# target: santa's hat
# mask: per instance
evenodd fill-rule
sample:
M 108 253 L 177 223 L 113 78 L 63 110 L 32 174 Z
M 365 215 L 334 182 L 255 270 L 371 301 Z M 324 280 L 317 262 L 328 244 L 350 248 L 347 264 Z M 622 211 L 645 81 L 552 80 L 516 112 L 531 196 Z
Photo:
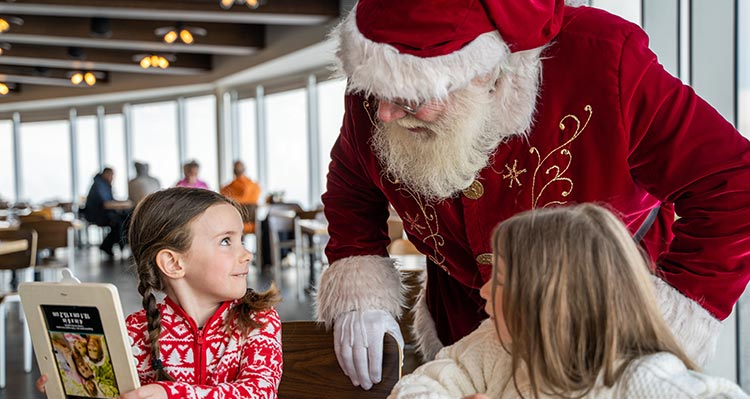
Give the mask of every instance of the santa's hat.
M 537 48 L 546 44 L 560 31 L 565 0 L 361 0 L 331 35 L 339 40 L 337 55 L 341 69 L 348 78 L 348 91 L 360 92 L 390 99 L 402 99 L 418 101 L 444 97 L 453 90 L 464 87 L 474 78 L 490 72 L 511 53 Z

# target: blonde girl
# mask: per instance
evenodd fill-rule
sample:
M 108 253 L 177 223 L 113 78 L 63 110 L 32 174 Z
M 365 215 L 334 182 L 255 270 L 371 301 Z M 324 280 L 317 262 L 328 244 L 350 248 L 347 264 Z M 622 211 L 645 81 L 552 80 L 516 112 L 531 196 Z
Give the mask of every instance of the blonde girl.
M 275 286 L 262 294 L 248 289 L 246 279 L 251 255 L 242 245 L 243 225 L 240 206 L 218 193 L 202 189 L 176 187 L 151 194 L 139 203 L 132 216 L 129 233 L 129 240 L 138 275 L 138 290 L 142 297 L 143 310 L 130 315 L 125 322 L 132 342 L 141 384 L 140 389 L 120 395 L 121 399 L 170 398 L 275 398 L 282 372 L 281 325 L 278 315 L 272 306 L 280 300 Z M 161 303 L 156 300 L 159 293 L 167 295 Z
M 492 278 L 481 288 L 481 296 L 487 300 L 485 310 L 491 316 L 475 332 L 440 352 L 435 361 L 426 364 L 401 380 L 389 398 L 583 398 L 706 398 L 710 397 L 747 398 L 737 386 L 728 381 L 700 374 L 673 337 L 658 309 L 647 263 L 624 225 L 608 210 L 591 203 L 570 207 L 536 210 L 517 215 L 501 223 L 493 234 L 494 265 Z

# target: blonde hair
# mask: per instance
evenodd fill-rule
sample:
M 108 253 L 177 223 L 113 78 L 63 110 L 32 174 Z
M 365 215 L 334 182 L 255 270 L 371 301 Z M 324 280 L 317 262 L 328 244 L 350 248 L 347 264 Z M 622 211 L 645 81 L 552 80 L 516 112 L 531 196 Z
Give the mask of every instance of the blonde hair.
M 607 388 L 614 385 L 632 361 L 644 355 L 660 352 L 670 352 L 683 361 L 690 370 L 697 368 L 680 347 L 662 317 L 658 308 L 646 260 L 622 222 L 607 209 L 591 204 L 530 211 L 512 217 L 499 225 L 493 235 L 494 258 L 504 260 L 502 310 L 512 342 L 508 348 L 512 358 L 513 382 L 519 393 L 519 370 L 523 367 L 523 380 L 534 398 L 542 393 L 565 397 L 583 397 L 591 391 L 600 375 Z M 493 298 L 496 292 L 498 268 L 496 264 L 493 274 Z

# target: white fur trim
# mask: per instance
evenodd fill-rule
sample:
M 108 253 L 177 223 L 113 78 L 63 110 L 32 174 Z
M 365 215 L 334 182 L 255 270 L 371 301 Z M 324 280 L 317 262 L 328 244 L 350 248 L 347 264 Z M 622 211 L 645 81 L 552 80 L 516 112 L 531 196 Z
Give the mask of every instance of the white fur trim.
M 315 311 L 317 320 L 325 323 L 327 328 L 331 327 L 335 318 L 342 313 L 357 310 L 367 310 L 374 309 L 385 310 L 396 318 L 400 317 L 404 301 L 405 290 L 402 284 L 400 274 L 394 266 L 393 260 L 387 257 L 375 256 L 352 256 L 334 262 L 322 273 L 316 295 Z
M 388 44 L 373 42 L 359 32 L 356 22 L 356 5 L 349 14 L 332 32 L 331 36 L 339 41 L 337 56 L 340 68 L 349 79 L 348 92 L 360 92 L 389 99 L 398 98 L 417 101 L 445 98 L 451 91 L 467 86 L 472 79 L 488 73 L 509 56 L 510 50 L 497 31 L 493 31 L 482 34 L 461 49 L 445 55 L 426 58 L 401 53 L 394 47 Z
M 414 315 L 414 322 L 412 328 L 412 333 L 416 341 L 415 345 L 416 351 L 420 353 L 424 361 L 429 361 L 433 360 L 438 352 L 444 347 L 438 336 L 434 321 L 427 306 L 425 295 L 426 291 L 423 284 L 423 288 L 420 292 L 413 311 Z
M 716 349 L 717 339 L 722 328 L 723 324 L 697 303 L 684 295 L 674 288 L 656 276 L 652 276 L 656 289 L 657 302 L 668 325 L 688 356 L 700 366 L 704 367 L 712 358 Z

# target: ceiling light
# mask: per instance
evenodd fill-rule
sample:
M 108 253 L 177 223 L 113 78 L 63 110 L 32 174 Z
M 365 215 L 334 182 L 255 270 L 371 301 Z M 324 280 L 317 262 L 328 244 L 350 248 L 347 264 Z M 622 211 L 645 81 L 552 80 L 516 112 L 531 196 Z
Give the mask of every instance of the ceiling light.
M 92 86 L 96 84 L 98 80 L 106 76 L 105 74 L 99 72 L 89 71 L 74 71 L 70 73 L 70 81 L 75 85 L 80 85 L 82 82 L 89 86 Z
M 90 26 L 89 35 L 95 37 L 99 37 L 106 38 L 111 37 L 112 33 L 110 26 L 110 19 L 105 17 L 93 17 L 90 22 Z
M 16 17 L 0 17 L 0 33 L 2 33 L 6 32 L 10 29 L 11 25 L 11 24 L 22 25 L 24 23 L 23 19 Z
M 220 5 L 223 9 L 227 9 L 231 8 L 235 3 L 240 5 L 245 4 L 250 8 L 255 9 L 262 5 L 266 4 L 266 0 L 220 0 Z
M 169 67 L 171 62 L 177 61 L 174 55 L 145 54 L 138 54 L 133 56 L 133 61 L 138 62 L 140 66 L 144 69 L 153 68 L 158 68 L 165 69 Z
M 93 86 L 96 82 L 97 80 L 95 74 L 91 72 L 86 72 L 84 75 L 84 80 L 89 86 Z
M 195 36 L 207 36 L 207 29 L 200 27 L 188 26 L 184 26 L 182 22 L 178 22 L 173 26 L 167 26 L 158 28 L 154 30 L 154 34 L 162 38 L 165 43 L 170 44 L 175 43 L 178 39 L 183 43 L 188 45 L 194 43 L 195 39 Z
M 0 83 L 0 95 L 5 95 L 9 93 L 9 87 L 4 83 Z
M 83 74 L 79 72 L 75 72 L 77 73 L 72 74 L 70 78 L 71 82 L 75 85 L 76 85 L 80 84 L 83 80 Z

